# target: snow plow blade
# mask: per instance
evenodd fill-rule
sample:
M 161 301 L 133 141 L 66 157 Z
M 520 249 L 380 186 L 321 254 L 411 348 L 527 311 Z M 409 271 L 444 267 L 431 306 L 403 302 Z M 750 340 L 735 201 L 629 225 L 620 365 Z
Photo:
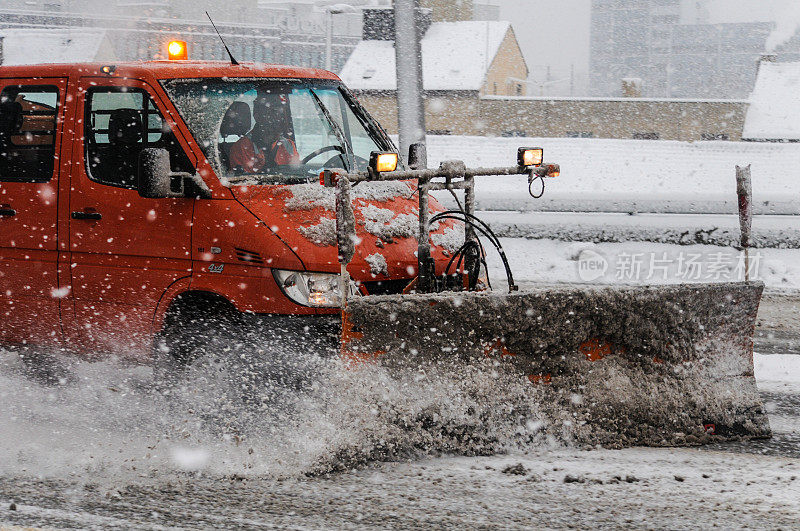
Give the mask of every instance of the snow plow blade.
M 671 446 L 770 436 L 769 423 L 757 389 L 753 371 L 752 337 L 763 285 L 756 282 L 628 287 L 551 287 L 509 294 L 471 292 L 390 296 L 368 296 L 351 300 L 344 314 L 343 354 L 360 360 L 373 359 L 390 368 L 425 370 L 435 365 L 478 369 L 485 366 L 529 380 L 529 389 L 555 430 L 570 425 L 571 439 L 578 443 L 614 447 L 638 445 Z

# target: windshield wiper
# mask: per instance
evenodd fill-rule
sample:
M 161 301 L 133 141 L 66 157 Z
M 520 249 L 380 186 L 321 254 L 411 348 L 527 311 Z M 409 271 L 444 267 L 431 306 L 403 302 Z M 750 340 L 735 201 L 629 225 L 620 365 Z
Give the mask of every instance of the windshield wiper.
M 340 93 L 351 108 L 351 110 L 355 109 L 353 113 L 359 121 L 372 136 L 381 140 L 383 144 L 382 148 L 388 151 L 400 152 L 377 121 L 369 114 L 355 97 L 346 90 L 340 87 Z
M 321 100 L 312 88 L 308 88 L 309 91 L 320 110 L 329 124 L 334 134 L 342 147 L 345 149 L 346 155 L 345 165 L 349 167 L 346 169 L 350 172 L 354 170 L 354 152 L 344 133 Z

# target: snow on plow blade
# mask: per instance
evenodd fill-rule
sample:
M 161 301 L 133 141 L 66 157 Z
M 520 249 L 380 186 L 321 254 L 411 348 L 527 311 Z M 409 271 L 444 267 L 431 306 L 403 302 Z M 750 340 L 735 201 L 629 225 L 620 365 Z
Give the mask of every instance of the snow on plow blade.
M 724 439 L 769 437 L 770 429 L 753 374 L 752 339 L 763 283 L 726 283 L 633 287 L 551 287 L 509 294 L 475 293 L 416 294 L 400 296 L 369 296 L 352 300 L 345 312 L 343 352 L 360 359 L 376 358 L 387 367 L 421 369 L 438 364 L 476 368 L 489 363 L 491 367 L 529 378 L 530 388 L 547 419 L 571 426 L 571 438 L 579 443 L 611 446 L 696 444 Z

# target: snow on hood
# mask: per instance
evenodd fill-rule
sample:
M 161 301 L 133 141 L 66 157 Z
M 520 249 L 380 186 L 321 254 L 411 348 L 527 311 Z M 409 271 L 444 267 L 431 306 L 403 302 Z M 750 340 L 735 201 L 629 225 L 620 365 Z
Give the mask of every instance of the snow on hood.
M 286 209 L 290 211 L 303 210 L 311 210 L 319 207 L 329 210 L 335 210 L 335 192 L 333 188 L 327 188 L 314 183 L 312 184 L 300 184 L 287 186 L 290 196 L 286 201 Z M 362 182 L 352 187 L 351 197 L 355 200 L 360 199 L 370 201 L 386 201 L 397 197 L 410 198 L 415 194 L 415 188 L 405 182 L 397 181 L 388 181 L 384 182 Z
M 417 235 L 419 228 L 418 210 L 419 206 L 415 182 L 363 182 L 352 187 L 352 201 L 356 224 L 357 251 L 349 269 L 352 276 L 358 280 L 369 280 L 383 275 L 393 278 L 408 278 L 410 269 L 416 266 Z M 236 186 L 231 188 L 236 198 L 289 247 L 298 253 L 306 269 L 316 271 L 338 271 L 338 257 L 336 243 L 335 190 L 316 184 Z M 448 221 L 432 223 L 431 230 L 440 232 L 454 223 Z M 445 249 L 434 247 L 431 252 L 437 260 L 445 260 Z M 435 198 L 431 198 L 430 206 L 432 213 L 444 210 Z
M 433 23 L 421 41 L 423 76 L 423 85 L 426 90 L 480 90 L 484 83 L 486 74 L 510 28 L 510 22 L 486 21 L 461 21 L 463 22 Z M 358 44 L 342 70 L 340 77 L 350 88 L 360 90 L 396 90 L 395 50 L 393 41 L 364 40 Z
M 371 201 L 382 202 L 397 198 L 408 199 L 415 194 L 403 183 L 362 183 L 382 185 L 389 184 L 400 185 L 400 187 L 394 186 L 365 187 L 353 194 L 355 210 L 361 213 L 356 223 L 358 228 L 376 237 L 383 242 L 391 243 L 398 238 L 415 238 L 419 229 L 419 213 L 417 208 L 412 208 L 410 212 L 398 212 L 392 208 L 382 208 Z M 291 196 L 286 202 L 286 211 L 304 211 L 320 207 L 333 213 L 334 197 L 328 194 L 330 190 L 314 185 L 296 185 L 301 188 L 290 190 Z M 336 245 L 336 222 L 334 217 L 322 217 L 318 223 L 298 227 L 299 232 L 314 243 L 321 246 L 329 246 Z M 438 239 L 434 243 L 454 252 L 460 245 L 451 250 L 451 246 L 440 244 Z M 436 221 L 430 224 L 432 231 L 436 231 L 441 223 Z M 463 244 L 463 229 L 460 236 Z M 442 235 L 437 235 L 441 239 Z
M 374 275 L 383 275 L 387 276 L 389 275 L 387 262 L 385 256 L 379 253 L 375 253 L 365 257 L 365 260 L 370 266 L 371 273 Z
M 800 140 L 800 62 L 783 62 L 779 63 L 761 62 L 755 86 L 751 95 L 742 135 L 744 139 L 769 140 Z
M 387 242 L 391 242 L 396 238 L 407 238 L 416 236 L 419 229 L 419 222 L 418 209 L 413 213 L 403 213 L 397 214 L 391 209 L 383 208 L 370 204 L 360 210 L 364 218 L 362 222 L 365 230 L 369 233 Z
M 336 226 L 336 219 L 332 218 L 321 218 L 318 224 L 300 226 L 298 229 L 301 234 L 317 245 L 324 246 L 332 246 L 337 245 Z

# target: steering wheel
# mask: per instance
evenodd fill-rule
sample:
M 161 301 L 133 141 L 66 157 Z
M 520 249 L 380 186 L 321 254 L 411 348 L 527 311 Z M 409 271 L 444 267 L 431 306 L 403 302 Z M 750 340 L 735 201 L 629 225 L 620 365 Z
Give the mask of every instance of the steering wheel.
M 305 164 L 312 159 L 318 156 L 323 153 L 330 151 L 338 151 L 343 154 L 345 151 L 343 147 L 339 145 L 328 145 L 330 146 L 325 146 L 314 151 L 309 154 L 301 159 L 300 163 Z

